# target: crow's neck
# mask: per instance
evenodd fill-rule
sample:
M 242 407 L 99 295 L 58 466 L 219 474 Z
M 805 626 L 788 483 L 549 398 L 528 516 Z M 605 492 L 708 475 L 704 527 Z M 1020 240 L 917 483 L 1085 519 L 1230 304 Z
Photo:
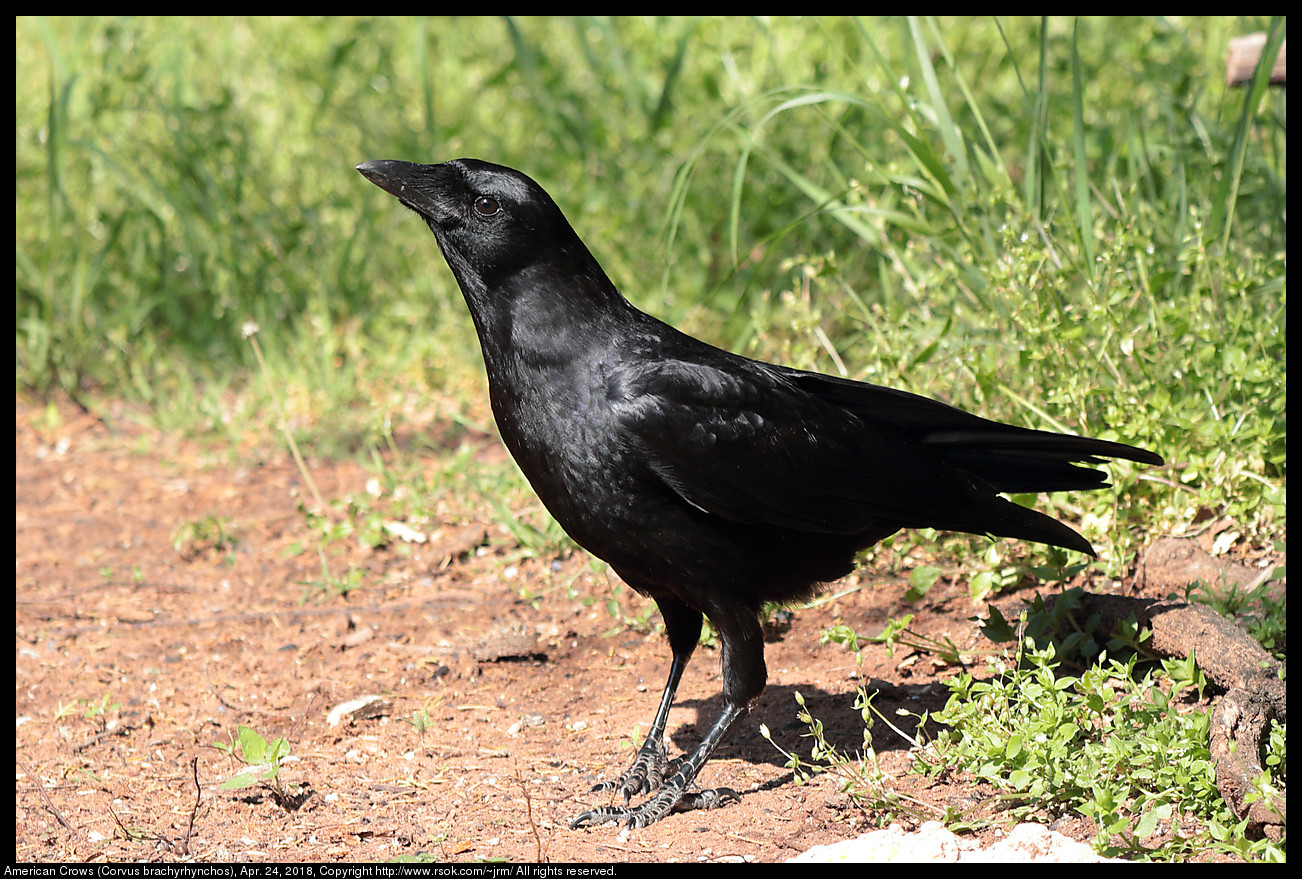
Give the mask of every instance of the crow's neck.
M 462 287 L 473 317 L 486 361 L 525 361 L 539 366 L 584 358 L 587 352 L 609 348 L 628 321 L 629 312 L 635 311 L 592 258 L 565 267 L 550 261 L 546 266 L 530 266 L 478 289 Z

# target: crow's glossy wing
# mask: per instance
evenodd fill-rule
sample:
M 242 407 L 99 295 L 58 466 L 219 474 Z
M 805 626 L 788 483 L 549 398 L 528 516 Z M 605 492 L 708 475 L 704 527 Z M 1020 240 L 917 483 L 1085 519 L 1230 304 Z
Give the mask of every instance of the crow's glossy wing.
M 927 398 L 892 389 L 736 358 L 704 363 L 669 359 L 633 365 L 619 372 L 610 387 L 623 442 L 645 460 L 653 472 L 685 500 L 704 511 L 743 523 L 766 523 L 796 530 L 851 534 L 882 526 L 927 527 L 1027 539 L 1093 553 L 1088 542 L 1057 520 L 1004 499 L 999 493 L 1096 489 L 1106 484 L 1104 472 L 1075 464 L 1096 464 L 1111 456 L 1160 465 L 1160 456 L 1118 443 L 1035 430 L 990 421 Z
M 952 518 L 946 510 L 975 510 L 995 490 L 944 464 L 943 458 L 905 431 L 868 423 L 851 410 L 802 389 L 780 369 L 740 358 L 715 364 L 668 360 L 630 365 L 617 372 L 609 386 L 622 442 L 648 465 L 654 474 L 694 507 L 737 522 L 769 524 L 804 531 L 853 534 L 885 522 L 908 526 L 939 525 L 935 520 Z

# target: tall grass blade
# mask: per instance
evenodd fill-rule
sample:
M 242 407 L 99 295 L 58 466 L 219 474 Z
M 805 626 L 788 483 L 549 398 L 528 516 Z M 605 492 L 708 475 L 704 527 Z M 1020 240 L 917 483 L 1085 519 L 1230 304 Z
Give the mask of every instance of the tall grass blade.
M 1270 73 L 1286 35 L 1286 18 L 1277 15 L 1272 21 L 1270 30 L 1246 95 L 1227 162 L 1227 173 L 1223 174 L 1215 199 L 1209 225 L 1211 240 L 1218 241 L 1220 250 L 1224 253 L 1228 248 L 1250 131 L 1262 99 L 1269 85 Z
M 931 51 L 922 32 L 918 17 L 910 16 L 908 20 L 917 62 L 922 72 L 930 106 L 936 117 L 936 125 L 947 152 L 965 183 L 970 174 L 965 138 L 950 113 L 939 83 L 935 68 L 931 61 Z
M 1072 45 L 1073 143 L 1076 217 L 1083 253 L 1085 275 L 1092 282 L 1096 276 L 1093 214 L 1089 184 L 1089 167 L 1086 148 L 1083 97 L 1084 88 L 1079 49 L 1079 20 L 1073 27 Z

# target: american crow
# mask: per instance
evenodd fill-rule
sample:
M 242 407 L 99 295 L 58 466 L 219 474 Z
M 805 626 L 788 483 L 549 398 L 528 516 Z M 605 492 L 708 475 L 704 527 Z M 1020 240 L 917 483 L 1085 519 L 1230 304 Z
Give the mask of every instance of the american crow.
M 460 159 L 433 166 L 382 160 L 357 165 L 357 171 L 420 215 L 430 228 L 466 299 L 481 343 L 494 415 L 503 440 L 547 509 L 577 543 L 608 563 L 634 589 L 655 601 L 663 617 L 673 661 L 654 722 L 630 769 L 593 789 L 622 793 L 625 806 L 604 806 L 577 815 L 573 827 L 616 820 L 643 827 L 674 811 L 718 806 L 737 795 L 729 789 L 689 791 L 704 763 L 766 685 L 760 610 L 763 603 L 803 601 L 853 569 L 855 553 L 903 528 L 925 527 L 1023 539 L 1094 554 L 1086 539 L 1053 518 L 1010 502 L 1001 493 L 1098 489 L 1106 484 L 1104 472 L 1072 465 L 1117 457 L 1159 466 L 1162 457 L 1124 444 L 1000 424 L 907 392 L 752 360 L 699 341 L 634 308 L 617 290 L 546 191 L 520 171 L 478 160 Z M 676 689 L 699 638 L 704 614 L 719 632 L 725 709 L 695 750 L 670 762 L 662 740 Z M 651 793 L 646 801 L 630 807 L 632 796 Z

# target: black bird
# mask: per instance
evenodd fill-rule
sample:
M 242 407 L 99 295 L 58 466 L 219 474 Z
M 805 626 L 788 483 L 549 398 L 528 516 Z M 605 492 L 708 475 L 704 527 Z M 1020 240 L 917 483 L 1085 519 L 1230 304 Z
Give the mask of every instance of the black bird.
M 716 807 L 737 795 L 728 789 L 689 791 L 703 765 L 767 683 L 760 613 L 763 603 L 801 601 L 852 570 L 856 552 L 902 529 L 924 527 L 1029 540 L 1094 555 L 1091 544 L 1064 523 L 1001 498 L 1000 494 L 1095 489 L 1106 485 L 1104 472 L 1077 466 L 1116 457 L 1160 466 L 1162 457 L 1130 445 L 1000 424 L 907 392 L 752 360 L 704 343 L 633 307 L 615 287 L 549 195 L 526 174 L 472 158 L 432 165 L 380 160 L 357 165 L 358 172 L 420 215 L 430 228 L 466 299 L 482 347 L 494 416 L 504 442 L 548 510 L 571 537 L 659 606 L 672 652 L 672 663 L 655 720 L 630 769 L 593 789 L 622 793 L 625 805 L 594 808 L 575 817 L 572 827 L 615 820 L 643 827 L 674 811 Z M 662 739 L 677 686 L 698 641 L 704 615 L 720 634 L 725 709 L 693 752 L 669 761 Z M 653 794 L 633 808 L 633 795 Z

